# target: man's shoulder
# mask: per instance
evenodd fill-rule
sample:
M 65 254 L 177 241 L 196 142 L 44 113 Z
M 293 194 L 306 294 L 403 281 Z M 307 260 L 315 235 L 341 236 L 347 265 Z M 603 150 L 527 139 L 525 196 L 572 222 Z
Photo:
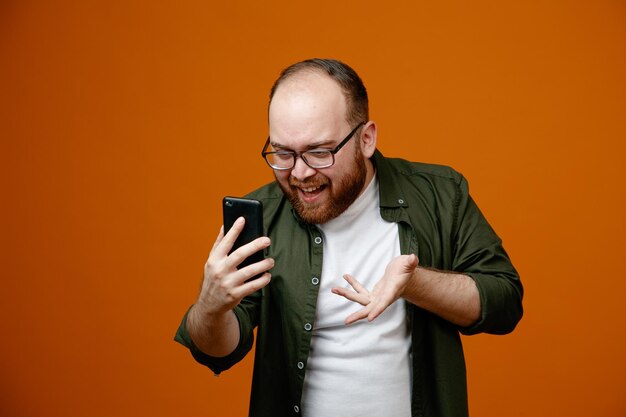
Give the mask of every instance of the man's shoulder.
M 251 198 L 261 200 L 269 200 L 278 198 L 279 199 L 282 197 L 283 193 L 276 181 L 272 181 L 246 194 L 245 198 Z
M 259 200 L 263 204 L 264 212 L 273 211 L 277 209 L 283 199 L 284 195 L 280 187 L 275 180 L 258 188 L 245 195 L 244 197 Z
M 385 156 L 384 160 L 390 172 L 390 173 L 411 179 L 429 179 L 433 181 L 451 182 L 457 184 L 463 181 L 463 175 L 451 167 L 445 165 L 411 161 L 399 158 L 386 158 Z
M 395 201 L 404 200 L 410 203 L 416 201 L 426 202 L 430 205 L 439 203 L 443 201 L 452 202 L 452 207 L 464 194 L 468 194 L 468 188 L 467 183 L 462 175 L 454 169 L 448 166 L 436 164 L 410 161 L 404 159 L 383 157 L 380 153 L 376 156 L 377 169 L 381 193 L 381 204 L 393 206 Z

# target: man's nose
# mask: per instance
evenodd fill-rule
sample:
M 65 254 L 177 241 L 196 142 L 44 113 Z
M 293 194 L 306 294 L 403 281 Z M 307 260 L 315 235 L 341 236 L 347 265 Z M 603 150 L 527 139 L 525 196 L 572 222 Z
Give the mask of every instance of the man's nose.
M 303 161 L 302 157 L 297 157 L 295 163 L 294 167 L 292 168 L 291 175 L 298 180 L 302 181 L 316 174 L 316 170 L 310 167 Z

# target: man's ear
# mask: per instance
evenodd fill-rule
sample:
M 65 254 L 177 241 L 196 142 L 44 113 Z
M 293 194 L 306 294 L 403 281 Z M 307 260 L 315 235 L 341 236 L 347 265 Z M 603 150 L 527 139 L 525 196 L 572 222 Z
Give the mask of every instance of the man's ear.
M 368 121 L 363 127 L 360 136 L 360 141 L 361 149 L 363 154 L 367 159 L 371 158 L 374 153 L 376 149 L 377 137 L 377 127 L 375 121 Z

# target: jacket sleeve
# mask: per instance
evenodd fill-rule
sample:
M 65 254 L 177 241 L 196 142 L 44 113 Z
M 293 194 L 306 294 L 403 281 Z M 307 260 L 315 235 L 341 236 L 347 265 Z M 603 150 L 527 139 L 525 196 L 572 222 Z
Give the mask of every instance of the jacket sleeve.
M 224 357 L 216 357 L 210 356 L 202 352 L 193 342 L 187 330 L 187 319 L 189 310 L 184 316 L 175 336 L 175 340 L 189 349 L 194 359 L 201 364 L 207 366 L 217 375 L 231 367 L 243 359 L 252 347 L 254 340 L 253 328 L 258 324 L 258 315 L 261 291 L 245 298 L 234 310 L 236 316 L 239 324 L 240 334 L 239 344 L 232 353 Z
M 458 329 L 464 334 L 474 334 L 483 332 L 494 334 L 505 334 L 511 332 L 516 326 L 523 314 L 522 300 L 523 296 L 523 289 L 519 276 L 502 245 L 502 241 L 490 226 L 469 194 L 467 182 L 462 176 L 458 186 L 455 205 L 455 225 L 452 229 L 454 246 L 453 263 L 453 270 L 469 275 L 475 282 L 479 292 L 481 304 L 481 316 L 478 322 L 469 327 Z

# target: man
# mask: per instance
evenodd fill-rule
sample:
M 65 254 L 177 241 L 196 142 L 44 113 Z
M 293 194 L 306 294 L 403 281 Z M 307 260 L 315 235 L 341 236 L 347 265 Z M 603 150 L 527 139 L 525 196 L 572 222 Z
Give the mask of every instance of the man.
M 283 71 L 270 92 L 269 137 L 262 152 L 277 180 L 248 195 L 263 202 L 267 235 L 227 255 L 244 224 L 241 218 L 226 235 L 221 230 L 205 266 L 204 280 L 198 299 L 184 318 L 175 339 L 188 347 L 196 360 L 220 374 L 246 356 L 253 343 L 253 328 L 258 327 L 250 410 L 250 416 L 442 416 L 468 416 L 465 365 L 459 333 L 470 334 L 482 332 L 502 334 L 512 331 L 522 315 L 522 285 L 499 240 L 470 197 L 465 179 L 450 168 L 386 158 L 376 150 L 377 126 L 369 120 L 367 92 L 360 78 L 350 67 L 338 61 L 314 59 L 297 63 Z M 263 248 L 269 253 L 266 259 L 237 271 L 241 260 Z M 261 277 L 245 282 L 259 273 Z

